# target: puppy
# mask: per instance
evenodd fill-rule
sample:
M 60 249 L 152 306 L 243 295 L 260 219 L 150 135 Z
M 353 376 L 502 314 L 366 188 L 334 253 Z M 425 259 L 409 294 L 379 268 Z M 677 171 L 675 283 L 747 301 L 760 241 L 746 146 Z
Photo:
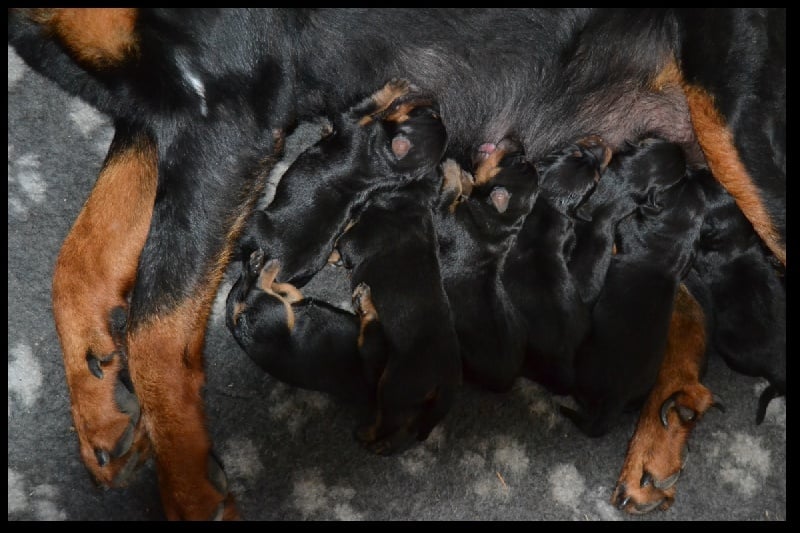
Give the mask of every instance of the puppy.
M 416 440 L 423 440 L 448 411 L 461 376 L 456 337 L 440 275 L 431 210 L 438 193 L 439 177 L 436 168 L 448 140 L 435 101 L 396 79 L 365 100 L 334 119 L 332 132 L 299 157 L 280 180 L 275 202 L 256 214 L 239 247 L 245 270 L 228 298 L 228 324 L 240 344 L 266 371 L 293 384 L 371 402 L 373 420 L 356 431 L 357 438 L 375 453 L 387 454 L 401 450 Z M 314 300 L 303 300 L 297 288 L 324 265 L 335 247 L 340 263 L 349 270 L 358 317 Z M 288 206 L 283 199 L 296 198 L 299 193 L 310 199 L 304 206 Z M 291 287 L 290 298 L 280 292 L 285 285 Z
M 227 326 L 250 358 L 273 377 L 293 386 L 325 392 L 347 401 L 366 405 L 372 398 L 364 374 L 356 342 L 359 332 L 359 321 L 353 313 L 336 307 L 322 300 L 303 297 L 302 293 L 291 284 L 274 282 L 281 265 L 277 260 L 266 261 L 264 251 L 256 250 L 250 256 L 246 269 L 234 284 L 227 301 Z
M 592 213 L 592 221 L 604 211 L 614 211 L 614 218 L 630 208 L 631 213 L 617 222 L 615 237 L 617 252 L 612 257 L 601 288 L 592 309 L 590 331 L 575 356 L 575 382 L 573 394 L 580 407 L 578 413 L 565 407 L 564 412 L 589 436 L 599 436 L 605 433 L 622 410 L 642 400 L 654 385 L 665 352 L 671 315 L 678 285 L 690 269 L 705 212 L 704 194 L 699 183 L 687 174 L 685 158 L 679 146 L 657 139 L 646 139 L 627 152 L 615 155 L 598 187 L 581 209 Z
M 438 163 L 447 144 L 447 135 L 432 97 L 418 90 L 402 79 L 392 79 L 382 88 L 343 112 L 334 116 L 323 138 L 299 156 L 281 178 L 272 201 L 266 209 L 253 211 L 238 247 L 240 259 L 246 261 L 252 251 L 260 249 L 265 251 L 267 260 L 280 260 L 279 282 L 289 282 L 301 287 L 324 266 L 340 235 L 356 220 L 366 204 L 379 191 L 383 193 L 397 190 L 429 174 Z M 410 137 L 415 137 L 413 151 Z
M 496 391 L 508 390 L 519 373 L 523 357 L 524 324 L 517 316 L 501 277 L 506 256 L 513 247 L 517 235 L 534 205 L 538 194 L 538 177 L 535 167 L 526 159 L 520 144 L 508 137 L 496 144 L 488 143 L 473 154 L 475 177 L 461 169 L 454 161 L 447 161 L 443 166 L 444 179 L 442 193 L 434 218 L 439 245 L 439 253 L 443 281 L 453 314 L 460 345 L 465 378 Z
M 707 316 L 714 318 L 709 333 L 711 347 L 720 354 L 731 368 L 743 374 L 766 378 L 769 384 L 760 397 L 756 417 L 757 424 L 762 422 L 769 402 L 775 397 L 786 395 L 786 294 L 783 273 L 771 261 L 760 240 L 734 200 L 711 176 L 706 175 L 700 180 L 708 203 L 708 212 L 701 230 L 696 256 L 692 266 L 698 281 L 689 285 L 692 293 L 709 292 L 707 299 L 699 299 Z
M 568 261 L 575 245 L 574 210 L 593 191 L 600 176 L 610 157 L 610 151 L 599 138 L 592 136 L 568 145 L 536 162 L 540 177 L 541 192 L 531 213 L 527 218 L 503 267 L 502 282 L 511 299 L 515 312 L 525 323 L 525 348 L 526 354 L 523 375 L 544 385 L 552 391 L 562 395 L 570 390 L 573 382 L 573 360 L 576 347 L 588 330 L 589 316 L 568 268 Z

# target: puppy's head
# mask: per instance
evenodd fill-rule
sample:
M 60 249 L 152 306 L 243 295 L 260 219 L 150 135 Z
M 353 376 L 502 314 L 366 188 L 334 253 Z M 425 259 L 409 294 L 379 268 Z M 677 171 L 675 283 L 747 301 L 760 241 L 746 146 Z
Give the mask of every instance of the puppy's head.
M 377 177 L 386 174 L 416 179 L 429 174 L 441 161 L 447 144 L 447 133 L 441 117 L 438 102 L 429 94 L 410 85 L 408 92 L 395 98 L 386 108 L 370 115 L 374 119 L 367 124 L 363 117 L 358 123 L 365 128 L 372 128 L 371 137 L 371 154 L 377 157 L 374 170 Z M 380 167 L 385 162 L 386 168 Z
M 579 205 L 583 202 L 592 194 L 611 158 L 611 150 L 598 136 L 589 136 L 546 156 L 537 162 L 537 167 L 540 173 L 541 194 L 550 200 L 551 204 L 564 214 L 571 217 Z
M 487 143 L 473 154 L 474 176 L 462 168 L 458 163 L 449 159 L 442 164 L 442 194 L 440 200 L 468 231 L 485 244 L 499 245 L 509 243 L 507 239 L 517 232 L 532 209 L 538 194 L 538 176 L 535 168 L 525 157 L 521 144 L 509 137 L 495 144 Z M 491 150 L 482 148 L 491 144 Z
M 508 224 L 526 216 L 531 210 L 539 191 L 539 177 L 535 167 L 526 159 L 521 143 L 507 136 L 499 142 L 491 152 L 480 150 L 472 156 L 475 167 L 475 178 L 469 193 L 470 204 L 475 207 L 488 210 L 487 216 L 491 217 L 501 223 Z
M 597 209 L 614 209 L 622 214 L 640 207 L 648 212 L 658 212 L 660 208 L 659 196 L 682 180 L 687 174 L 685 154 L 679 145 L 656 138 L 646 138 L 637 143 L 629 143 L 627 148 L 615 154 L 609 164 L 604 176 L 591 196 L 583 203 L 578 211 L 578 217 L 590 220 Z

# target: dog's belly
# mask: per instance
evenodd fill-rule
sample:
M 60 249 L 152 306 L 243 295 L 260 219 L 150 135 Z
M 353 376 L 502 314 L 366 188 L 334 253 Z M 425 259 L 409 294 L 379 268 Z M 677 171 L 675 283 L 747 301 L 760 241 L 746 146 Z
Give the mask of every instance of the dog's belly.
M 684 145 L 690 154 L 695 141 L 687 104 L 675 60 L 673 27 L 667 14 L 636 14 L 633 22 L 613 10 L 533 10 L 515 16 L 502 10 L 459 15 L 456 29 L 451 15 L 433 10 L 376 10 L 317 14 L 305 35 L 309 50 L 318 50 L 321 42 L 330 50 L 332 37 L 339 39 L 336 49 L 326 60 L 302 60 L 315 71 L 305 73 L 310 84 L 300 89 L 300 113 L 321 103 L 334 109 L 359 92 L 370 92 L 393 77 L 403 77 L 438 96 L 450 138 L 448 156 L 462 161 L 471 148 L 512 135 L 524 142 L 526 154 L 534 160 L 588 133 L 600 135 L 612 149 L 648 133 Z M 381 28 L 381 34 L 368 31 L 347 38 L 319 29 L 343 24 L 343 19 L 356 28 Z

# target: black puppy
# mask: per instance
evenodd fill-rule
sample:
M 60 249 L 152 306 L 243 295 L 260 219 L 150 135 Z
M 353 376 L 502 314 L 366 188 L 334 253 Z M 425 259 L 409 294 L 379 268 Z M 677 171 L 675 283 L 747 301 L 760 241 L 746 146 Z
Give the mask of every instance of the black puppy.
M 438 165 L 447 143 L 447 136 L 434 100 L 402 79 L 393 79 L 382 88 L 345 111 L 335 115 L 325 136 L 296 159 L 278 183 L 273 201 L 266 209 L 254 211 L 240 241 L 239 252 L 245 262 L 253 250 L 265 250 L 268 259 L 280 260 L 280 281 L 302 286 L 323 267 L 335 245 L 335 241 L 358 216 L 360 211 L 377 192 L 395 191 L 425 176 Z M 413 151 L 410 137 L 415 137 Z
M 256 250 L 251 254 L 242 273 L 229 294 L 227 320 L 228 327 L 253 361 L 275 378 L 294 386 L 329 393 L 344 400 L 366 405 L 374 399 L 365 377 L 356 342 L 359 332 L 359 319 L 350 311 L 338 308 L 325 301 L 313 298 L 305 298 L 299 290 L 291 284 L 274 282 L 281 265 L 277 260 L 266 261 L 264 251 Z
M 692 292 L 709 292 L 709 299 L 698 299 L 703 305 L 705 314 L 713 318 L 709 336 L 711 347 L 720 354 L 731 368 L 746 375 L 764 377 L 770 382 L 760 397 L 756 418 L 757 424 L 762 422 L 769 402 L 775 397 L 786 395 L 786 297 L 783 272 L 769 260 L 769 256 L 751 225 L 733 199 L 711 176 L 707 175 L 701 181 L 708 205 L 708 211 L 701 232 L 693 268 L 700 282 L 688 285 Z
M 591 193 L 610 157 L 610 151 L 599 138 L 592 136 L 571 144 L 537 161 L 536 165 L 539 170 L 541 192 L 517 239 L 505 263 L 502 275 L 502 282 L 511 299 L 515 312 L 525 323 L 525 361 L 523 375 L 548 387 L 551 391 L 562 394 L 570 390 L 572 385 L 573 360 L 576 347 L 588 330 L 589 316 L 568 268 L 568 260 L 575 245 L 573 211 Z
M 676 290 L 690 268 L 705 213 L 704 195 L 700 183 L 687 174 L 685 157 L 677 145 L 657 139 L 646 139 L 626 152 L 615 155 L 598 187 L 580 209 L 584 214 L 589 213 L 592 220 L 604 218 L 606 211 L 614 212 L 613 218 L 630 213 L 617 222 L 615 236 L 616 252 L 612 257 L 591 314 L 591 328 L 575 357 L 575 383 L 573 394 L 580 407 L 579 413 L 564 407 L 564 412 L 589 436 L 600 436 L 609 429 L 615 417 L 626 408 L 643 399 L 654 384 L 663 358 Z
M 501 279 L 503 265 L 520 229 L 535 203 L 538 191 L 538 176 L 535 168 L 525 157 L 520 144 L 508 137 L 496 144 L 487 143 L 473 154 L 475 170 L 474 177 L 449 159 L 443 165 L 443 188 L 435 216 L 442 276 L 453 314 L 460 345 L 465 378 L 497 391 L 507 390 L 518 375 L 523 358 L 524 325 L 517 315 Z
M 434 101 L 401 81 L 392 81 L 372 96 L 334 119 L 332 132 L 300 156 L 282 177 L 274 203 L 257 213 L 241 242 L 240 251 L 245 270 L 228 298 L 228 325 L 246 352 L 268 372 L 291 383 L 357 399 L 366 397 L 373 406 L 373 421 L 357 432 L 357 438 L 376 453 L 390 453 L 404 448 L 416 439 L 424 439 L 449 409 L 461 375 L 457 341 L 439 271 L 431 209 L 438 194 L 439 178 L 436 169 L 448 140 Z M 360 318 L 316 301 L 293 303 L 279 292 L 290 281 L 299 285 L 325 265 L 334 247 L 350 273 L 354 299 Z M 287 207 L 286 199 L 300 195 L 309 199 L 304 205 Z M 254 287 L 253 279 L 266 278 Z M 321 357 L 317 350 L 330 352 Z

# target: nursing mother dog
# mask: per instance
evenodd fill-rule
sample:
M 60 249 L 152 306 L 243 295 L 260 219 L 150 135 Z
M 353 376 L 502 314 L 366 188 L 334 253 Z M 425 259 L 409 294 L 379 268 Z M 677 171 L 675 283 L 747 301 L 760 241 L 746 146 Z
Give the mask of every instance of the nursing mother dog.
M 219 463 L 213 459 L 202 398 L 204 337 L 212 302 L 245 219 L 264 189 L 265 178 L 281 155 L 284 137 L 302 120 L 339 111 L 398 76 L 436 95 L 450 140 L 446 155 L 465 166 L 474 147 L 514 134 L 533 161 L 568 142 L 594 133 L 615 150 L 626 140 L 648 134 L 682 145 L 691 166 L 706 166 L 728 191 L 778 263 L 785 264 L 785 10 L 562 9 L 490 10 L 390 9 L 113 9 L 9 9 L 8 43 L 34 69 L 113 118 L 116 132 L 96 184 L 63 244 L 53 278 L 53 312 L 61 345 L 81 458 L 100 485 L 118 486 L 148 454 L 155 458 L 165 516 L 171 519 L 237 518 L 234 496 L 226 492 Z

